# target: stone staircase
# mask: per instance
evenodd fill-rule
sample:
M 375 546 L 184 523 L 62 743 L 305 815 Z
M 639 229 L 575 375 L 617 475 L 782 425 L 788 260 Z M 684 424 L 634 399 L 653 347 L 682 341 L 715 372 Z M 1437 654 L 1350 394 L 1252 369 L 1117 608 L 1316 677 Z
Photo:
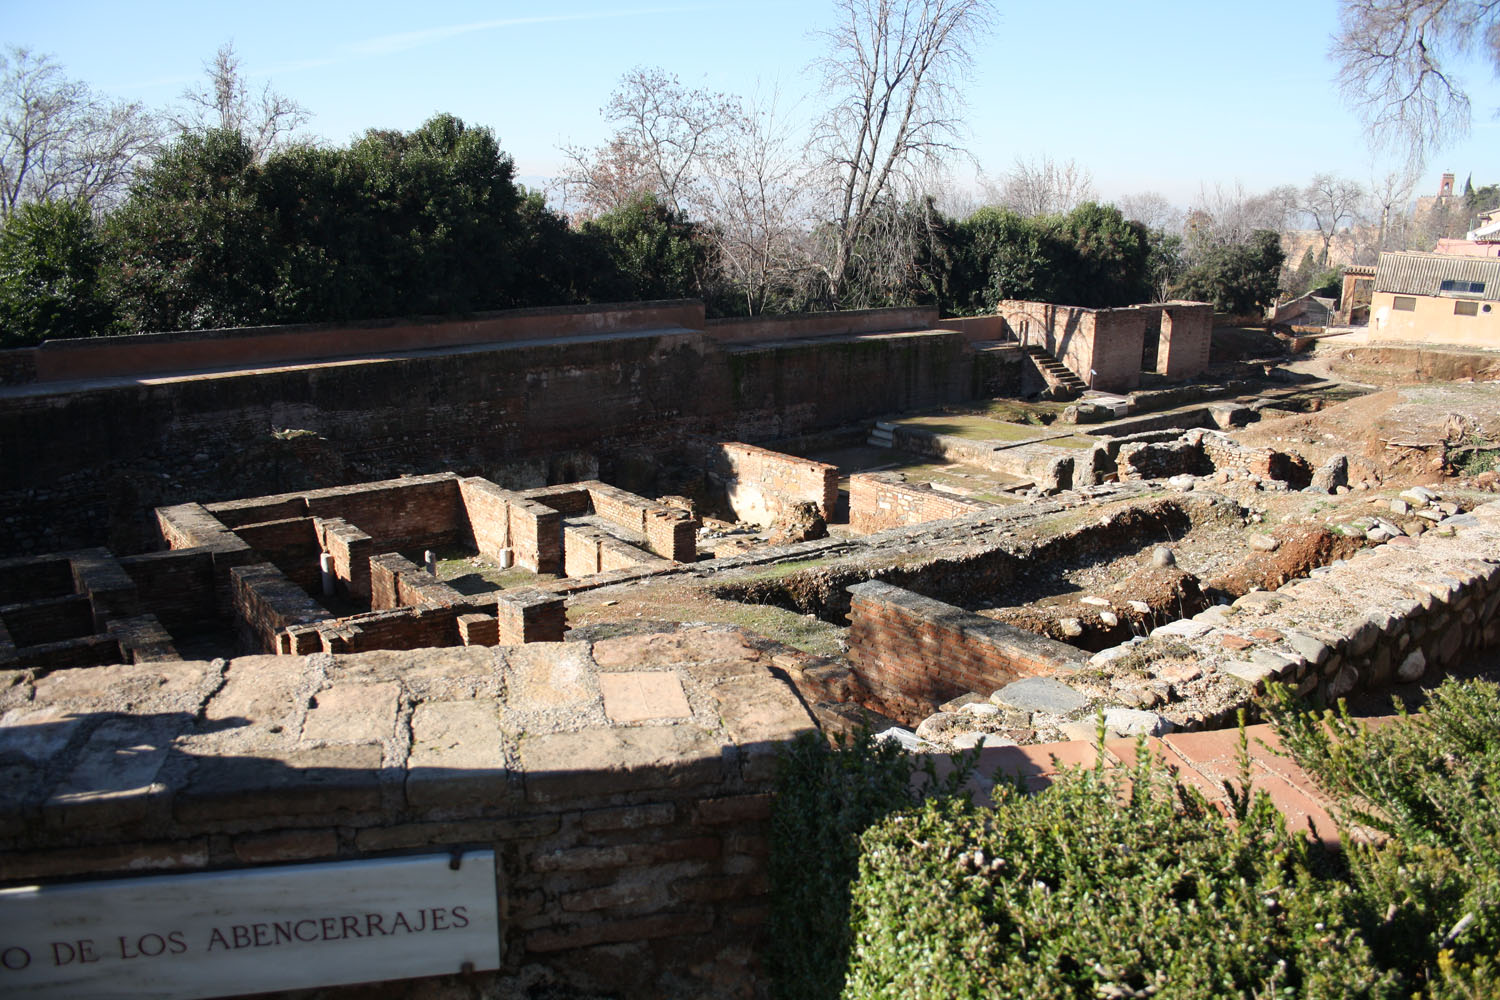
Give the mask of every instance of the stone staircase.
M 866 445 L 887 448 L 893 448 L 893 433 L 895 426 L 888 422 L 876 421 Z
M 1028 345 L 1024 349 L 1045 379 L 1054 398 L 1071 400 L 1077 398 L 1089 389 L 1084 381 L 1044 348 L 1037 345 Z

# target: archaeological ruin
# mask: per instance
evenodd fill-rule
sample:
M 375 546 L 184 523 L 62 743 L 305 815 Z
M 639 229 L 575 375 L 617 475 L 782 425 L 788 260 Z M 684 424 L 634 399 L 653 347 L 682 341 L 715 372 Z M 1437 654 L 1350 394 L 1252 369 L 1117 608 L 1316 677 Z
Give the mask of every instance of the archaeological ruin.
M 675 301 L 332 326 L 228 330 L 44 343 L 0 357 L 0 966 L 0 982 L 35 996 L 78 996 L 108 981 L 152 995 L 218 996 L 327 986 L 321 996 L 757 996 L 777 748 L 807 732 L 831 739 L 870 726 L 922 754 L 981 750 L 981 774 L 1025 771 L 1045 748 L 1142 735 L 1155 739 L 1231 727 L 1270 680 L 1325 701 L 1432 679 L 1500 643 L 1500 513 L 1494 473 L 1469 474 L 1466 457 L 1500 427 L 1482 358 L 1411 391 L 1361 382 L 1377 364 L 1417 378 L 1433 362 L 1317 348 L 1320 366 L 1230 348 L 1207 304 L 1176 302 L 1096 310 L 1006 300 L 994 316 L 948 320 L 925 308 L 706 321 L 701 302 Z M 97 914 L 142 893 L 155 900 L 127 930 Z M 38 914 L 50 906 L 87 928 L 59 938 Z

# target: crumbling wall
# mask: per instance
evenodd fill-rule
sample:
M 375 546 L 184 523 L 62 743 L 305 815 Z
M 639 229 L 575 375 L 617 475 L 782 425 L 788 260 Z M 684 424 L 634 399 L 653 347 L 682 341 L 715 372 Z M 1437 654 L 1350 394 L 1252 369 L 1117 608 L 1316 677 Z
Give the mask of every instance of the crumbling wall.
M 702 458 L 710 481 L 723 493 L 726 504 L 735 519 L 763 526 L 771 525 L 782 512 L 797 502 L 811 502 L 818 506 L 825 519 L 831 519 L 837 503 L 839 473 L 837 467 L 739 442 L 699 442 L 694 449 Z
M 957 516 L 991 506 L 987 502 L 941 493 L 924 484 L 907 483 L 896 473 L 855 473 L 850 477 L 849 498 L 850 528 L 856 532 L 868 533 Z
M 851 598 L 849 652 L 853 672 L 876 703 L 871 707 L 899 721 L 914 725 L 931 714 L 943 703 L 966 692 L 988 692 L 1022 677 L 1044 675 L 1079 669 L 1087 657 L 1078 649 L 882 582 L 872 581 L 848 587 Z

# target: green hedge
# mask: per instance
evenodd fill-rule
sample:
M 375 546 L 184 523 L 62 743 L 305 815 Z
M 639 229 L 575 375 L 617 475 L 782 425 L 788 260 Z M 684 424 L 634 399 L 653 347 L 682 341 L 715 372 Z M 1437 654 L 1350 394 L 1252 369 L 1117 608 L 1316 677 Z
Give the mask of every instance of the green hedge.
M 1500 995 L 1500 688 L 1487 682 L 1445 683 L 1420 714 L 1370 732 L 1343 715 L 1306 713 L 1282 690 L 1267 707 L 1287 748 L 1329 793 L 1341 824 L 1376 832 L 1375 842 L 1332 851 L 1289 832 L 1268 798 L 1237 793 L 1232 820 L 1177 783 L 1143 752 L 1136 767 L 1073 770 L 1035 797 L 1002 785 L 991 809 L 943 794 L 919 803 L 911 790 L 912 760 L 867 738 L 834 751 L 806 741 L 787 756 L 774 823 L 772 969 L 779 998 L 1011 997 L 1121 1000 L 1134 997 L 1477 998 Z

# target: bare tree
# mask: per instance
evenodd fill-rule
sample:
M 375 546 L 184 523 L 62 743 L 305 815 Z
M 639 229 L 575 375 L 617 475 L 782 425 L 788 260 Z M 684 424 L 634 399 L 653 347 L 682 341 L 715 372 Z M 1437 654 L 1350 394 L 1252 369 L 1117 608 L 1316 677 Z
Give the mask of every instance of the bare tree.
M 68 79 L 60 66 L 49 57 L 37 55 L 24 48 L 12 47 L 0 59 L 0 197 L 0 219 L 7 219 L 20 203 L 53 198 L 81 199 L 97 205 L 105 203 L 122 193 L 136 169 L 155 150 L 160 138 L 159 122 L 138 103 L 113 102 L 93 94 L 84 83 Z
M 1290 185 L 1280 185 L 1258 195 L 1249 194 L 1237 181 L 1231 188 L 1216 184 L 1212 189 L 1202 188 L 1186 219 L 1189 258 L 1195 258 L 1208 247 L 1245 243 L 1256 229 L 1283 232 L 1299 210 L 1300 192 Z
M 1329 249 L 1340 228 L 1353 221 L 1364 199 L 1364 191 L 1357 182 L 1326 173 L 1321 173 L 1314 176 L 1303 190 L 1298 208 L 1312 220 L 1323 242 L 1318 264 L 1326 268 L 1329 262 Z
M 717 145 L 715 155 L 705 175 L 706 200 L 704 209 L 723 273 L 741 289 L 750 315 L 763 312 L 774 289 L 791 287 L 806 264 L 810 214 L 802 182 L 806 167 L 794 146 L 774 94 L 764 103 L 751 99 L 740 120 Z
M 921 162 L 955 150 L 960 129 L 958 87 L 970 64 L 970 45 L 989 24 L 993 9 L 990 0 L 836 0 L 838 24 L 826 34 L 829 49 L 819 63 L 825 91 L 834 101 L 815 126 L 811 144 L 831 182 L 831 247 L 824 268 L 830 304 L 837 305 L 856 245 L 871 223 L 878 206 L 889 198 L 894 180 Z
M 1097 197 L 1091 173 L 1071 160 L 1056 162 L 1049 155 L 1038 159 L 1029 161 L 1017 158 L 1011 170 L 1004 176 L 998 192 L 991 192 L 994 200 L 1021 215 L 1029 217 L 1066 213 Z
M 1123 196 L 1116 201 L 1117 207 L 1127 219 L 1140 222 L 1150 229 L 1170 234 L 1178 233 L 1182 230 L 1184 215 L 1182 211 L 1158 191 L 1145 191 L 1137 194 Z
M 738 100 L 720 93 L 685 88 L 676 77 L 660 69 L 637 67 L 624 75 L 601 114 L 618 125 L 610 141 L 598 149 L 563 147 L 572 164 L 563 177 L 565 197 L 578 199 L 585 217 L 613 210 L 640 193 L 653 193 L 675 211 L 693 213 L 704 194 L 701 175 L 707 163 L 721 154 L 731 133 L 745 121 Z
M 1472 110 L 1467 92 L 1448 67 L 1449 60 L 1480 48 L 1500 73 L 1500 0 L 1341 0 L 1340 27 L 1330 54 L 1339 66 L 1339 80 L 1345 96 L 1365 120 L 1373 145 L 1401 149 L 1412 167 L 1422 163 L 1427 154 L 1468 133 Z
M 1408 226 L 1408 204 L 1417 179 L 1417 174 L 1408 169 L 1403 171 L 1391 170 L 1380 177 L 1372 180 L 1369 187 L 1370 215 L 1378 218 L 1378 228 L 1372 255 L 1378 259 L 1378 254 L 1388 248 L 1405 246 Z
M 257 160 L 262 160 L 272 152 L 288 144 L 298 129 L 310 119 L 310 113 L 298 102 L 273 90 L 269 81 L 258 95 L 252 95 L 232 42 L 225 42 L 217 51 L 212 61 L 204 62 L 207 86 L 185 88 L 181 96 L 184 106 L 171 114 L 171 123 L 183 132 L 219 129 L 239 132 L 254 150 Z

